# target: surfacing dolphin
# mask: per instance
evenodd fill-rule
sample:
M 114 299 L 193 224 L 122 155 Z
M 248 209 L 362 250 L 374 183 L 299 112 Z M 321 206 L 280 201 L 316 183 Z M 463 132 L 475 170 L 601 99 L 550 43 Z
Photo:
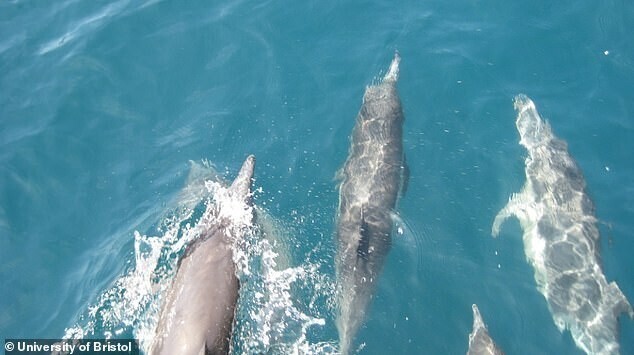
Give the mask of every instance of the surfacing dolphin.
M 184 254 L 179 261 L 177 272 L 169 289 L 160 316 L 155 339 L 148 354 L 178 354 L 228 354 L 235 307 L 238 297 L 239 286 L 233 256 L 233 248 L 236 242 L 242 239 L 248 231 L 254 218 L 251 203 L 251 188 L 255 159 L 250 155 L 244 162 L 238 175 L 226 192 L 226 198 L 209 206 L 201 218 L 201 223 L 204 227 L 200 236 L 188 246 Z
M 467 355 L 504 355 L 503 351 L 496 345 L 490 336 L 476 304 L 472 304 L 473 316 L 473 326 L 472 331 L 469 335 L 469 346 Z
M 516 124 L 521 138 L 520 143 L 529 151 L 525 163 L 526 182 L 520 193 L 513 194 L 508 203 L 496 216 L 492 228 L 492 235 L 497 237 L 502 222 L 511 216 L 515 216 L 519 219 L 523 233 L 524 250 L 528 261 L 533 267 L 537 287 L 546 299 L 554 321 L 560 331 L 569 329 L 577 346 L 588 354 L 615 354 L 619 353 L 617 317 L 623 312 L 629 313 L 630 317 L 634 316 L 631 306 L 615 282 L 608 283 L 601 269 L 599 258 L 599 232 L 596 226 L 595 207 L 585 191 L 586 184 L 580 169 L 568 152 L 566 143 L 554 136 L 549 124 L 541 119 L 533 102 L 526 95 L 518 95 L 513 103 L 518 113 Z
M 337 326 L 339 334 L 341 354 L 346 354 L 350 351 L 355 335 L 363 322 L 387 254 L 391 245 L 392 217 L 405 169 L 404 164 L 402 137 L 402 127 L 404 118 L 396 86 L 398 77 L 400 57 L 396 53 L 388 71 L 380 83 L 366 88 L 362 105 L 353 130 L 348 157 L 338 174 L 340 191 L 336 232 L 337 246 L 336 267 L 338 287 L 338 308 Z

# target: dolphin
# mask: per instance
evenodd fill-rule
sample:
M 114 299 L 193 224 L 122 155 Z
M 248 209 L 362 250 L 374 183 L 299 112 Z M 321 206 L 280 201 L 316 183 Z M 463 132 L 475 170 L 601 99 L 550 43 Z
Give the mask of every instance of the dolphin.
M 542 120 L 532 100 L 524 95 L 518 95 L 513 102 L 518 113 L 516 125 L 520 135 L 520 143 L 529 151 L 525 163 L 526 182 L 520 192 L 512 195 L 508 203 L 496 216 L 492 226 L 492 235 L 497 237 L 502 223 L 511 216 L 517 217 L 523 231 L 523 243 L 527 259 L 534 269 L 534 275 L 538 289 L 545 298 L 554 321 L 559 330 L 569 329 L 577 346 L 588 354 L 619 354 L 619 346 L 617 339 L 619 314 L 626 312 L 633 318 L 634 313 L 630 304 L 615 282 L 608 283 L 600 266 L 599 253 L 599 232 L 596 225 L 595 208 L 586 191 L 586 185 L 582 172 L 568 151 L 566 142 L 556 137 L 548 123 Z
M 469 347 L 466 355 L 504 355 L 503 351 L 496 345 L 490 336 L 476 304 L 472 304 L 473 316 L 473 327 L 472 331 L 469 335 Z
M 227 191 L 228 202 L 224 204 L 219 202 L 207 210 L 200 219 L 204 227 L 200 236 L 188 246 L 178 263 L 177 272 L 169 289 L 160 315 L 155 339 L 148 354 L 228 354 L 235 309 L 240 285 L 237 278 L 233 255 L 233 245 L 244 237 L 254 217 L 251 202 L 251 187 L 255 162 L 255 158 L 251 154 L 244 162 L 239 173 Z
M 343 355 L 349 352 L 357 332 L 363 322 L 387 254 L 391 248 L 392 215 L 406 169 L 403 155 L 402 128 L 404 117 L 396 86 L 398 77 L 400 56 L 396 53 L 387 73 L 378 84 L 367 87 L 363 97 L 363 102 L 352 133 L 349 154 L 342 168 L 337 174 L 339 181 L 339 202 L 336 231 L 337 253 L 335 262 L 338 288 L 338 310 L 337 325 L 340 341 L 340 349 Z

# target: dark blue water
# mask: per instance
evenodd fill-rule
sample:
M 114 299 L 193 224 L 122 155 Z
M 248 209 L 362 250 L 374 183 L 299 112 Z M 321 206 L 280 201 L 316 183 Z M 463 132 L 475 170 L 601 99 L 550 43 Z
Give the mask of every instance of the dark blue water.
M 70 1 L 43 2 L 1 1 L 0 11 L 0 337 L 60 337 L 69 329 L 92 330 L 94 336 L 139 335 L 138 328 L 151 327 L 144 315 L 152 301 L 139 306 L 120 301 L 100 302 L 109 291 L 135 287 L 119 281 L 136 270 L 135 235 L 166 237 L 158 227 L 177 206 L 179 193 L 187 184 L 192 162 L 211 161 L 225 178 L 232 178 L 247 153 L 257 155 L 257 204 L 266 209 L 287 239 L 290 265 L 318 265 L 304 286 L 294 285 L 293 305 L 301 314 L 324 321 L 307 329 L 304 344 L 337 343 L 331 293 L 334 221 L 338 197 L 334 175 L 347 156 L 349 138 L 365 87 L 385 71 L 395 50 L 402 56 L 399 89 L 406 117 L 404 145 L 411 172 L 409 188 L 397 209 L 407 232 L 396 236 L 367 322 L 358 337 L 364 353 L 465 353 L 472 320 L 470 304 L 477 303 L 493 337 L 509 354 L 580 354 L 569 334 L 557 331 L 525 257 L 518 223 L 508 223 L 498 240 L 490 237 L 491 224 L 496 213 L 524 183 L 523 160 L 525 156 L 514 125 L 513 95 L 527 93 L 582 167 L 600 221 L 602 264 L 608 280 L 616 280 L 626 296 L 634 301 L 634 80 L 634 3 L 623 1 L 559 3 L 548 1 L 460 1 L 352 2 L 318 1 L 213 2 L 123 1 L 114 2 Z M 634 354 L 634 321 L 621 318 L 621 353 Z M 130 311 L 111 323 L 90 313 L 96 307 L 110 316 L 116 310 Z M 314 291 L 320 279 L 326 291 Z

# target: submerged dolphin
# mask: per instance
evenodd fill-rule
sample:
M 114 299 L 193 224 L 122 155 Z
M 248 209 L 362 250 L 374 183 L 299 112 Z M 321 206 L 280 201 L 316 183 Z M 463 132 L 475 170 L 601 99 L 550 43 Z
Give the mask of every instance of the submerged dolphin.
M 523 240 L 526 257 L 534 269 L 534 274 L 538 289 L 545 297 L 554 321 L 560 331 L 569 329 L 577 346 L 588 354 L 615 354 L 620 351 L 617 340 L 618 326 L 617 318 L 621 312 L 628 312 L 630 317 L 634 316 L 631 306 L 615 282 L 608 283 L 601 269 L 599 258 L 599 232 L 596 226 L 594 205 L 585 191 L 586 184 L 581 171 L 568 152 L 566 143 L 554 136 L 549 124 L 541 119 L 533 102 L 526 96 L 520 95 L 515 98 L 514 105 L 518 112 L 516 125 L 521 137 L 520 142 L 529 152 L 525 162 L 525 173 L 527 180 L 520 193 L 512 195 L 508 203 L 496 216 L 492 228 L 492 235 L 496 237 L 504 220 L 513 215 L 519 219 L 523 232 Z
M 336 232 L 337 244 L 336 269 L 338 282 L 339 310 L 337 324 L 340 340 L 340 349 L 343 355 L 349 352 L 356 333 L 362 324 L 387 254 L 391 247 L 392 215 L 401 185 L 404 168 L 402 129 L 404 118 L 396 86 L 398 76 L 400 57 L 396 53 L 389 70 L 380 83 L 366 88 L 362 106 L 356 120 L 351 139 L 351 144 L 348 157 L 343 167 L 338 173 L 340 194 Z
M 467 355 L 504 355 L 503 351 L 499 348 L 497 346 L 491 338 L 481 316 L 478 308 L 476 304 L 472 304 L 473 316 L 473 327 L 472 331 L 469 335 L 469 346 Z
M 207 223 L 201 236 L 189 245 L 178 264 L 178 269 L 161 312 L 155 339 L 148 354 L 225 354 L 229 352 L 229 340 L 231 335 L 235 306 L 238 298 L 239 282 L 237 278 L 233 256 L 233 247 L 235 240 L 243 238 L 253 218 L 253 210 L 250 204 L 252 179 L 255 161 L 254 156 L 248 156 L 238 175 L 227 192 L 230 202 L 209 208 L 201 218 L 202 223 Z

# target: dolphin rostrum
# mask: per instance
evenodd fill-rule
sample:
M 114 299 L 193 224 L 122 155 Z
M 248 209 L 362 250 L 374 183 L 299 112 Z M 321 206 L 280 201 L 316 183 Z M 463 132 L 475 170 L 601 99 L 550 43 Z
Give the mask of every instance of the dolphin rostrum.
M 472 331 L 469 335 L 469 346 L 467 355 L 504 355 L 503 351 L 496 345 L 490 336 L 476 304 L 472 304 L 473 316 L 473 327 Z
M 253 220 L 253 209 L 251 205 L 251 188 L 255 159 L 250 155 L 244 162 L 238 175 L 227 190 L 227 201 L 216 201 L 215 205 L 209 206 L 201 218 L 202 230 L 201 235 L 189 245 L 178 263 L 178 269 L 166 296 L 166 300 L 160 314 L 156 335 L 149 354 L 228 354 L 235 308 L 238 297 L 239 286 L 233 255 L 233 246 L 245 236 Z
M 529 151 L 525 163 L 526 182 L 520 193 L 513 194 L 508 203 L 496 216 L 492 228 L 492 236 L 497 236 L 502 222 L 511 216 L 517 216 L 523 231 L 524 250 L 528 261 L 533 267 L 537 288 L 545 297 L 554 321 L 559 330 L 569 329 L 577 346 L 588 354 L 616 354 L 620 351 L 617 339 L 618 327 L 617 317 L 623 312 L 628 312 L 631 318 L 634 314 L 631 306 L 615 282 L 608 283 L 601 268 L 599 258 L 599 231 L 596 226 L 595 207 L 586 192 L 586 185 L 582 172 L 568 151 L 566 143 L 555 136 L 549 124 L 541 119 L 532 100 L 524 95 L 517 95 L 514 105 L 518 113 L 516 125 L 520 135 L 520 143 Z
M 336 268 L 338 284 L 338 313 L 337 325 L 340 341 L 340 349 L 343 355 L 349 352 L 357 332 L 363 322 L 387 254 L 391 245 L 392 217 L 405 170 L 402 137 L 402 127 L 404 118 L 396 86 L 398 77 L 400 57 L 397 52 L 387 73 L 379 83 L 366 88 L 361 108 L 352 133 L 349 155 L 338 175 L 340 181 L 339 190 L 339 202 L 336 232 L 337 245 Z

